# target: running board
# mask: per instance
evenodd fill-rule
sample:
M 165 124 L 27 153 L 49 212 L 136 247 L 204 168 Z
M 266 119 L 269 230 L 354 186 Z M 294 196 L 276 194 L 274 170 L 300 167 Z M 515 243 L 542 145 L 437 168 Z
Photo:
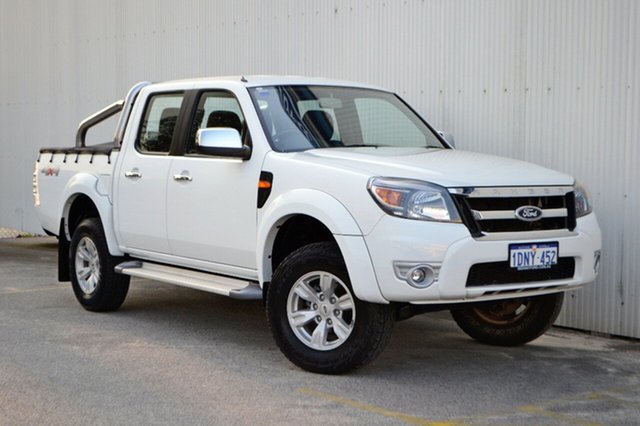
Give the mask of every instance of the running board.
M 127 261 L 116 266 L 115 270 L 117 273 L 164 282 L 217 294 L 226 296 L 237 299 L 252 300 L 261 300 L 263 296 L 261 287 L 255 282 L 232 278 L 201 272 L 147 262 L 135 261 Z

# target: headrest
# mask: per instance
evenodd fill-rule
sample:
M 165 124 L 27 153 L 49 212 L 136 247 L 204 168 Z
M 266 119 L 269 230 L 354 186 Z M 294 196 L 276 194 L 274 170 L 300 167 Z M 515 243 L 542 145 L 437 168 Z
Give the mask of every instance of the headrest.
M 313 132 L 321 136 L 325 142 L 329 142 L 333 135 L 334 129 L 332 117 L 326 112 L 321 110 L 309 110 L 303 115 L 302 120 Z
M 162 111 L 160 119 L 160 122 L 169 118 L 177 119 L 179 112 L 179 108 L 175 108 L 171 107 L 172 108 L 166 108 Z
M 226 127 L 236 129 L 240 134 L 242 131 L 242 124 L 240 119 L 237 114 L 231 111 L 222 110 L 218 110 L 210 113 L 207 120 L 207 128 L 218 127 Z

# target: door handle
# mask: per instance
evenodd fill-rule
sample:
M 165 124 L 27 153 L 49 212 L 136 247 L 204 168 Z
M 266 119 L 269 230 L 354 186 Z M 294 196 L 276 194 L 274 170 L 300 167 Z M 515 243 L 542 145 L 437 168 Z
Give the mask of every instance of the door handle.
M 125 172 L 124 175 L 127 178 L 141 178 L 142 176 L 142 174 L 138 171 L 134 169 L 135 170 Z
M 193 180 L 193 179 L 191 176 L 183 174 L 177 174 L 172 176 L 175 181 L 179 181 L 182 182 L 184 181 L 189 182 Z

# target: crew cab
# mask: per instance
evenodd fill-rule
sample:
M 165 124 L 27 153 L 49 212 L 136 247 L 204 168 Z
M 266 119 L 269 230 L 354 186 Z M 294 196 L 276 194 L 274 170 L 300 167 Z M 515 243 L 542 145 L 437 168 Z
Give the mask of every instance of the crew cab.
M 586 190 L 569 175 L 526 162 L 454 149 L 452 140 L 435 130 L 395 93 L 368 85 L 313 78 L 254 76 L 135 84 L 126 97 L 81 122 L 73 148 L 41 148 L 34 172 L 35 205 L 44 231 L 59 238 L 58 279 L 70 282 L 80 304 L 89 311 L 115 311 L 125 300 L 131 275 L 238 298 L 264 300 L 268 323 L 278 346 L 293 363 L 312 372 L 341 374 L 367 364 L 383 350 L 395 321 L 430 311 L 448 309 L 464 332 L 480 342 L 496 345 L 521 345 L 538 337 L 553 324 L 562 306 L 564 292 L 594 281 L 600 260 L 601 236 Z M 87 130 L 116 113 L 120 115 L 113 142 L 87 147 Z

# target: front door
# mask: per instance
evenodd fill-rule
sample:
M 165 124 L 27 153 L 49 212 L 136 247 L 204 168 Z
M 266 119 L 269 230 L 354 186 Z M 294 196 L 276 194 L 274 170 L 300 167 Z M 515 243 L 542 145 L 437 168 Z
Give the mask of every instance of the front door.
M 199 155 L 195 151 L 195 134 L 199 128 L 223 127 L 236 129 L 244 138 L 248 138 L 244 116 L 237 100 L 231 92 L 220 90 L 204 92 L 199 97 L 184 156 L 175 158 L 170 167 L 167 194 L 168 240 L 173 254 L 180 257 L 217 264 L 212 267 L 217 271 L 242 275 L 242 269 L 255 271 L 257 188 L 261 166 L 254 157 L 246 161 L 238 159 Z

